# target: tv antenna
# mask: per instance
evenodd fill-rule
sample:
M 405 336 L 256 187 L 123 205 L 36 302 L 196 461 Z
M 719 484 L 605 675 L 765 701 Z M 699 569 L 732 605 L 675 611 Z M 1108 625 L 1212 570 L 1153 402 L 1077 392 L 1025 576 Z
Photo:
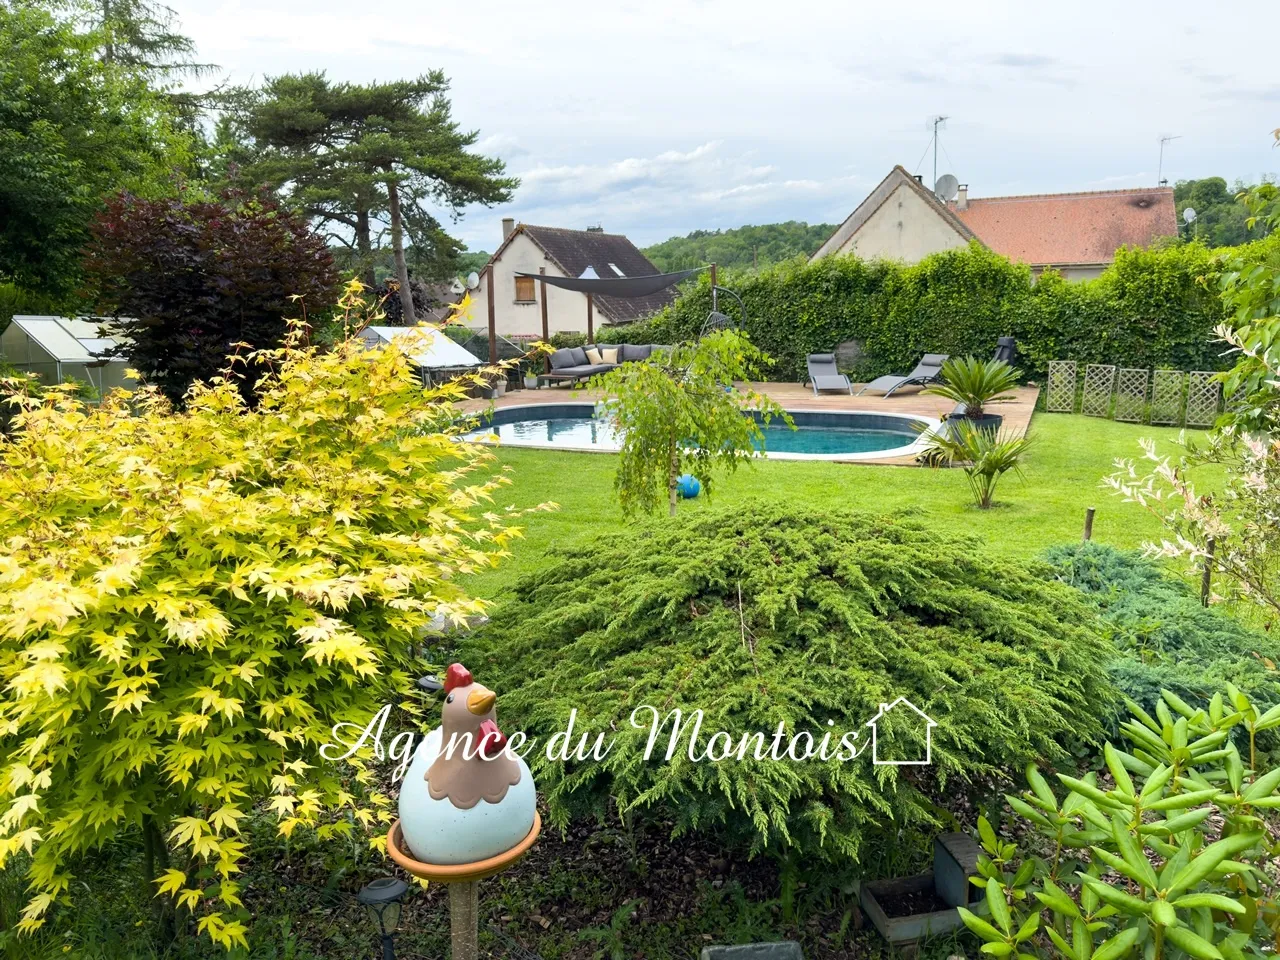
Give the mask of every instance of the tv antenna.
M 1158 172 L 1158 183 L 1163 183 L 1162 171 L 1163 165 L 1163 154 L 1165 149 L 1165 145 L 1173 140 L 1180 139 L 1182 135 L 1161 135 L 1159 139 L 1160 144 L 1160 148 Z
M 932 136 L 933 156 L 933 178 L 936 185 L 938 178 L 938 130 L 945 128 L 945 123 L 949 118 L 945 115 L 934 115 L 930 120 L 933 132 Z

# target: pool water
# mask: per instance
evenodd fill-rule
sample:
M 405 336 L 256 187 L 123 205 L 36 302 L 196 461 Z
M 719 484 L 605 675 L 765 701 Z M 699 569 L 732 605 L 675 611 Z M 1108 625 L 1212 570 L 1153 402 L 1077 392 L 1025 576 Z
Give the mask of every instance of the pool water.
M 913 419 L 866 414 L 794 411 L 795 431 L 778 421 L 762 426 L 766 454 L 829 456 L 868 454 L 906 447 L 916 442 L 920 435 Z M 495 411 L 493 423 L 468 435 L 468 439 L 482 439 L 496 434 L 501 444 L 584 450 L 617 451 L 619 445 L 616 434 L 608 422 L 590 415 L 591 407 L 587 405 L 563 405 L 549 410 L 507 408 Z

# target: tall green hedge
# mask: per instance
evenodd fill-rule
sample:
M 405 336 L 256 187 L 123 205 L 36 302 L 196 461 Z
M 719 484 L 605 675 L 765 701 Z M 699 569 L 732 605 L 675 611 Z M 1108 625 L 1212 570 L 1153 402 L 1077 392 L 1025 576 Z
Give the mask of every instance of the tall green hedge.
M 848 365 L 858 378 L 908 370 L 927 352 L 989 356 L 1002 334 L 1018 337 L 1023 370 L 1041 376 L 1052 359 L 1185 369 L 1220 369 L 1223 365 L 1220 346 L 1212 342 L 1213 327 L 1225 318 L 1217 293 L 1218 253 L 1200 244 L 1175 242 L 1146 249 L 1120 249 L 1113 264 L 1098 279 L 1072 283 L 1051 272 L 1033 283 L 1029 269 L 976 244 L 931 256 L 914 265 L 832 256 L 810 263 L 798 258 L 757 273 L 722 271 L 719 283 L 740 295 L 748 312 L 745 328 L 755 342 L 778 360 L 771 374 L 781 380 L 804 378 L 806 354 L 829 351 L 845 341 L 859 341 L 862 357 Z M 710 279 L 705 273 L 671 307 L 647 321 L 599 332 L 601 341 L 670 343 L 697 336 L 711 308 Z M 1233 250 L 1257 257 L 1276 254 L 1280 241 L 1273 237 Z M 737 303 L 724 296 L 720 310 L 739 320 Z

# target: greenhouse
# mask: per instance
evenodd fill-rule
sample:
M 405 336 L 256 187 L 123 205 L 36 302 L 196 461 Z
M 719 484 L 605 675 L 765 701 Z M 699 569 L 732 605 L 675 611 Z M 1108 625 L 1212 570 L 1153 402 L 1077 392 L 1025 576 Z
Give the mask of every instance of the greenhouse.
M 83 382 L 103 394 L 114 388 L 134 389 L 135 381 L 126 377 L 127 357 L 106 355 L 122 342 L 113 336 L 104 336 L 99 323 L 93 320 L 48 316 L 14 316 L 10 324 L 0 336 L 0 354 L 20 372 L 35 374 L 44 383 Z

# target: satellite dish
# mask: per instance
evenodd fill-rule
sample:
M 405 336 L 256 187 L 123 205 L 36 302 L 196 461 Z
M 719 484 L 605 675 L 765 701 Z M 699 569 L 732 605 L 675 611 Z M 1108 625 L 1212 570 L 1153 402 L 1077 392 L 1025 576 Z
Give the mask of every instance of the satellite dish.
M 937 179 L 935 186 L 935 194 L 939 200 L 945 203 L 955 198 L 958 191 L 959 183 L 958 178 L 951 174 L 945 174 Z
M 1184 210 L 1182 216 L 1185 223 L 1190 224 L 1194 222 L 1197 216 L 1197 213 L 1194 208 L 1188 206 Z
M 475 290 L 479 288 L 480 284 L 480 278 L 478 273 L 474 272 L 469 273 L 466 279 L 466 285 L 469 290 Z

